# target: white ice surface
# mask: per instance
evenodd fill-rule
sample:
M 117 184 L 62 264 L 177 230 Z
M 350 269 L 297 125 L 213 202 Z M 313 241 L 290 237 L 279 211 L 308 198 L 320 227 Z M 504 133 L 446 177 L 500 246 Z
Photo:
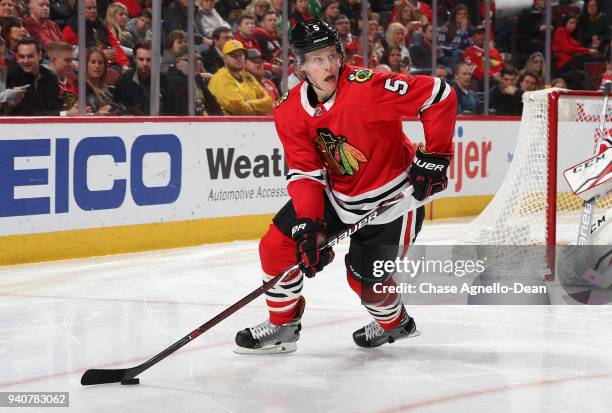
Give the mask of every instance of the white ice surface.
M 0 409 L 4 412 L 49 411 L 100 412 L 416 412 L 612 412 L 612 308 L 608 306 L 408 306 L 423 335 L 371 350 L 357 348 L 351 340 L 352 331 L 371 321 L 346 283 L 342 259 L 337 259 L 328 270 L 305 283 L 307 306 L 297 353 L 259 357 L 235 355 L 232 351 L 235 332 L 266 318 L 264 301 L 260 298 L 142 374 L 140 386 L 105 385 L 82 387 L 78 381 L 87 368 L 129 368 L 150 358 L 258 286 L 260 281 L 256 241 L 0 268 L 0 391 L 70 391 L 70 409 Z M 420 237 L 420 243 L 449 243 L 462 229 L 457 223 L 428 223 Z M 347 248 L 346 243 L 337 249 L 340 258 Z

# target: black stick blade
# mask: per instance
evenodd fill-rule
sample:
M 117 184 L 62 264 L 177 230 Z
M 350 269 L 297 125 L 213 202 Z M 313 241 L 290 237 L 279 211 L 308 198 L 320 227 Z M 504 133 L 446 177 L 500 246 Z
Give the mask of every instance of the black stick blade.
M 83 375 L 81 379 L 81 385 L 92 385 L 108 383 L 116 383 L 121 382 L 124 378 L 125 373 L 127 369 L 88 369 Z

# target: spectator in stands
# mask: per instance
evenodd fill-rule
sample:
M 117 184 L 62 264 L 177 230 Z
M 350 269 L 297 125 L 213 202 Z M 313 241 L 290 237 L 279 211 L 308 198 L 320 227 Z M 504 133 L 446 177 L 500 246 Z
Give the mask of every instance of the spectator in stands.
M 386 48 L 388 52 L 391 47 L 399 48 L 400 52 L 400 59 L 403 65 L 409 68 L 412 66 L 412 61 L 410 57 L 410 52 L 406 46 L 406 36 L 407 32 L 405 27 L 400 23 L 391 23 L 387 29 L 387 33 L 385 37 L 386 43 Z M 392 69 L 393 69 L 393 65 L 389 65 Z
M 362 9 L 361 0 L 340 0 L 340 14 L 345 16 L 348 18 L 350 25 L 349 31 L 357 36 L 360 35 L 360 27 L 359 23 L 361 19 L 362 15 Z
M 27 90 L 23 88 L 6 89 L 6 68 L 4 65 L 4 59 L 6 51 L 6 45 L 4 39 L 0 36 L 0 115 L 5 115 L 21 102 Z
M 227 41 L 232 39 L 233 35 L 230 29 L 223 27 L 218 27 L 212 32 L 213 45 L 207 49 L 203 56 L 203 64 L 205 68 L 209 73 L 213 74 L 217 72 L 219 68 L 224 66 L 223 52 L 222 54 L 223 47 Z
M 536 52 L 530 55 L 526 63 L 525 68 L 530 70 L 534 72 L 537 76 L 536 89 L 540 89 L 544 88 L 545 66 L 545 59 L 543 54 L 539 52 Z
M 49 67 L 55 74 L 58 78 L 60 88 L 60 92 L 63 102 L 63 109 L 68 116 L 78 115 L 78 107 L 77 103 L 78 97 L 78 91 L 76 83 L 77 77 L 73 65 L 73 46 L 64 42 L 58 42 L 50 44 L 47 50 L 47 55 L 49 59 Z M 92 110 L 89 107 L 89 112 Z
M 15 59 L 16 50 L 19 40 L 26 38 L 28 34 L 23 25 L 21 18 L 12 16 L 0 18 L 0 35 L 5 39 L 7 48 L 6 51 L 5 61 L 10 71 L 15 70 L 17 66 Z
M 171 4 L 162 9 L 163 31 L 166 37 L 172 32 L 178 30 L 185 32 L 188 30 L 187 24 L 188 20 L 187 15 L 187 10 L 188 0 L 174 0 Z M 196 39 L 196 44 L 201 44 L 205 36 L 202 24 L 204 20 L 202 11 L 199 7 L 195 7 L 193 19 L 194 19 L 194 31 Z
M 338 0 L 328 0 L 323 2 L 320 12 L 322 14 L 320 15 L 322 20 L 333 26 L 336 18 L 337 18 L 340 12 L 340 4 Z
M 271 98 L 272 102 L 276 102 L 281 96 L 279 90 L 273 82 L 265 77 L 264 65 L 264 61 L 261 54 L 257 49 L 248 49 L 245 56 L 246 59 L 245 64 L 246 71 L 255 77 L 259 82 Z
M 0 17 L 17 16 L 14 0 L 0 0 Z
M 432 47 L 433 29 L 432 25 L 428 23 L 423 27 L 423 35 L 419 43 L 412 46 L 409 51 L 412 62 L 415 68 L 431 68 L 432 62 Z M 437 58 L 439 62 L 443 57 L 443 50 L 438 46 L 437 53 Z
M 457 94 L 458 101 L 457 110 L 457 114 L 480 114 L 481 112 L 480 104 L 477 97 L 476 93 L 470 89 L 472 76 L 471 69 L 466 63 L 461 63 L 454 67 L 454 76 L 455 80 L 451 83 Z
M 214 30 L 221 27 L 231 29 L 229 23 L 223 19 L 223 18 L 214 7 L 217 0 L 198 0 L 198 4 L 201 10 L 201 23 L 203 30 L 203 35 L 208 39 L 212 39 Z
M 506 65 L 500 73 L 498 84 L 491 89 L 490 94 L 490 104 L 491 112 L 498 115 L 520 115 L 522 111 L 522 105 L 521 101 L 522 97 L 522 91 L 519 90 L 517 86 L 517 70 L 511 65 Z
M 411 28 L 413 22 L 417 21 L 415 14 L 415 8 L 411 5 L 406 2 L 401 2 L 395 9 L 395 13 L 392 22 L 396 22 L 400 23 L 406 27 L 410 31 L 412 31 Z
M 600 53 L 605 55 L 611 39 L 611 29 L 609 17 L 605 13 L 601 12 L 601 5 L 599 0 L 585 0 L 584 5 L 583 12 L 578 21 L 578 25 L 577 30 L 581 44 L 588 48 L 597 49 Z
M 537 75 L 532 71 L 528 69 L 524 69 L 519 72 L 519 87 L 522 92 L 532 91 L 536 90 L 537 79 Z
M 160 67 L 160 71 L 163 73 L 166 73 L 171 65 L 174 65 L 176 61 L 176 54 L 187 42 L 187 35 L 184 31 L 180 30 L 175 30 L 168 34 L 166 43 L 166 47 L 162 55 Z
M 552 44 L 552 51 L 556 59 L 556 64 L 559 76 L 565 79 L 571 89 L 580 89 L 584 88 L 584 63 L 597 53 L 596 49 L 583 48 L 575 38 L 575 34 L 577 23 L 577 17 L 573 14 L 569 14 L 563 17 L 562 26 L 555 31 Z
M 264 60 L 268 62 L 272 63 L 272 59 L 278 58 L 281 51 L 281 47 L 277 31 L 277 27 L 278 19 L 274 11 L 270 10 L 263 16 L 261 24 L 255 31 L 254 37 L 259 43 L 261 50 L 260 50 Z
M 442 26 L 438 34 L 438 43 L 444 52 L 442 63 L 450 67 L 454 68 L 462 59 L 463 50 L 470 46 L 470 36 L 473 29 L 469 17 L 468 8 L 464 5 L 458 5 L 453 10 L 450 15 L 449 21 Z
M 464 62 L 474 67 L 473 68 L 472 76 L 482 84 L 484 80 L 485 72 L 484 60 L 485 56 L 485 28 L 482 26 L 477 26 L 475 29 L 471 38 L 473 45 L 465 49 L 463 54 Z M 493 47 L 489 47 L 489 53 L 490 57 L 489 64 L 489 75 L 491 79 L 498 75 L 505 65 L 504 61 L 499 51 Z
M 151 29 L 152 23 L 152 18 L 151 13 L 147 10 L 142 10 L 139 16 L 135 18 L 128 21 L 127 29 L 132 35 L 133 40 L 135 44 L 139 42 L 150 41 L 152 37 L 152 33 Z
M 189 71 L 188 60 L 188 47 L 184 46 L 177 52 L 176 59 L 176 65 L 170 67 L 167 74 L 169 90 L 171 91 L 169 98 L 170 102 L 168 105 L 171 111 L 169 114 L 186 116 L 188 113 L 188 78 Z M 194 56 L 195 62 L 195 96 L 194 115 L 199 116 L 207 115 L 212 116 L 222 116 L 223 113 L 217 101 L 208 89 L 209 80 L 213 76 L 204 70 L 199 53 L 196 51 Z
M 400 0 L 398 5 L 394 8 L 392 13 L 394 17 L 398 17 L 403 10 L 401 6 L 405 4 L 412 9 L 412 21 L 417 21 L 424 25 L 432 21 L 432 11 L 431 7 L 427 4 L 423 2 L 415 0 Z M 401 21 L 401 17 L 400 17 L 398 21 Z
M 127 25 L 129 17 L 127 7 L 121 3 L 116 2 L 108 5 L 105 22 L 107 26 L 120 43 L 124 52 L 128 57 L 132 57 L 133 54 L 134 40 L 132 35 L 128 29 Z
M 234 35 L 234 38 L 239 41 L 244 45 L 245 49 L 255 48 L 261 52 L 261 48 L 259 43 L 254 36 L 255 32 L 255 20 L 253 16 L 249 14 L 244 13 L 238 20 L 237 30 Z
M 462 4 L 460 4 L 455 7 L 451 13 L 449 22 L 442 27 L 439 36 L 439 43 L 450 50 L 452 52 L 456 50 L 464 50 L 471 45 L 470 38 L 474 30 L 473 26 L 470 19 L 467 7 Z
M 114 3 L 119 3 L 125 6 L 128 14 L 128 17 L 133 18 L 139 16 L 142 10 L 140 2 L 142 1 L 138 0 L 114 0 Z
M 517 33 L 515 37 L 515 44 L 519 55 L 516 61 L 519 66 L 522 66 L 528 57 L 535 52 L 544 52 L 545 45 L 546 21 L 546 0 L 533 0 L 533 5 L 529 8 L 522 11 L 519 16 L 516 25 Z
M 271 10 L 273 10 L 276 14 L 278 19 L 280 20 L 282 15 L 282 4 L 283 0 L 271 0 Z
M 556 78 L 551 81 L 550 87 L 555 88 L 560 88 L 567 89 L 567 84 L 564 79 L 560 78 Z
M 313 18 L 309 13 L 309 7 L 308 0 L 295 0 L 292 11 L 290 15 L 290 26 L 293 27 L 299 22 L 309 20 Z
M 58 26 L 61 30 L 72 17 L 75 12 L 76 2 L 72 0 L 52 0 L 50 3 L 50 19 L 54 21 Z
M 349 19 L 346 15 L 340 14 L 335 21 L 334 25 L 338 32 L 345 51 L 348 55 L 347 59 L 358 51 L 359 47 L 357 37 L 352 34 L 351 32 Z
M 101 49 L 91 48 L 86 51 L 86 82 L 87 86 L 86 97 L 87 106 L 91 108 L 93 114 L 97 116 L 108 116 L 114 114 L 116 110 L 112 93 L 109 88 L 107 82 L 107 76 L 108 72 L 107 63 L 104 55 Z
M 394 73 L 400 73 L 406 75 L 410 75 L 408 68 L 402 63 L 401 54 L 401 50 L 396 46 L 389 46 L 386 50 L 381 59 L 381 63 L 389 66 Z
M 25 28 L 29 34 L 31 36 L 37 40 L 45 49 L 52 43 L 62 41 L 62 35 L 58 26 L 54 21 L 50 20 L 50 13 L 49 0 L 29 0 L 29 7 L 30 15 L 23 22 Z
M 130 69 L 123 73 L 117 82 L 114 95 L 114 101 L 118 104 L 124 105 L 126 113 L 136 115 L 150 115 L 150 91 L 151 69 L 151 42 L 144 42 L 142 43 L 137 43 L 134 48 L 134 53 L 136 65 L 136 69 Z M 160 74 L 160 114 L 163 115 L 172 112 L 168 106 L 170 94 L 168 88 L 165 74 Z
M 268 11 L 272 10 L 272 5 L 270 0 L 252 0 L 245 10 L 246 13 L 253 16 L 255 20 L 255 24 L 258 26 L 260 25 L 265 15 Z
M 439 64 L 436 67 L 434 75 L 436 77 L 446 81 L 450 81 L 451 73 L 451 71 L 447 66 Z
M 234 40 L 229 40 L 223 47 L 225 66 L 215 73 L 209 83 L 209 89 L 221 106 L 225 115 L 263 115 L 271 113 L 272 109 L 272 100 L 257 80 L 249 73 L 245 71 L 245 49 L 241 42 Z
M 370 52 L 370 67 L 376 66 L 381 59 L 385 51 L 385 47 L 383 41 L 384 37 L 384 33 L 381 33 L 379 23 L 374 20 L 369 20 L 368 25 L 368 38 L 369 42 L 368 45 L 368 49 Z
M 60 95 L 59 84 L 57 77 L 51 70 L 41 65 L 40 62 L 42 58 L 42 49 L 35 39 L 29 37 L 19 40 L 16 51 L 16 56 L 18 67 L 17 72 L 8 76 L 7 84 L 7 88 L 12 89 L 28 85 L 26 91 L 25 95 L 19 104 L 14 107 L 10 112 L 11 115 L 29 116 L 58 116 L 63 108 L 63 101 Z
M 109 64 L 114 65 L 120 70 L 127 70 L 129 67 L 129 62 L 119 42 L 110 29 L 99 18 L 96 0 L 84 0 L 84 10 L 86 25 L 85 31 L 86 35 L 86 47 L 91 48 L 96 47 L 102 50 Z M 64 41 L 75 46 L 78 42 L 77 16 L 75 15 L 64 28 L 62 32 Z

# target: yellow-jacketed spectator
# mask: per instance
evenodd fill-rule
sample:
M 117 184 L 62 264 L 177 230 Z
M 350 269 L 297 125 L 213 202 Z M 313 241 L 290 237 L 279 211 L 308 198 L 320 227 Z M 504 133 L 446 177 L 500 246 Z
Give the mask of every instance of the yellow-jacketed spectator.
M 245 70 L 245 55 L 246 51 L 242 43 L 236 40 L 231 40 L 226 42 L 222 50 L 224 57 L 225 66 L 217 71 L 210 80 L 208 88 L 215 97 L 220 105 L 225 115 L 264 115 L 272 113 L 272 101 L 270 97 L 255 77 Z

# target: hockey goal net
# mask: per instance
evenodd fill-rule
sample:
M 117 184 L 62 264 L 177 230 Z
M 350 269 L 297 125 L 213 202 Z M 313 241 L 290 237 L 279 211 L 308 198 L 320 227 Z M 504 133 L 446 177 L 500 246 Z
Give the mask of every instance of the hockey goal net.
M 564 170 L 593 156 L 603 99 L 602 92 L 573 91 L 549 89 L 523 94 L 524 106 L 518 140 L 508 172 L 499 190 L 488 206 L 465 230 L 465 236 L 459 244 L 492 245 L 543 245 L 547 246 L 566 245 L 576 242 L 583 200 L 572 193 L 563 176 Z M 593 221 L 612 208 L 612 195 L 597 201 Z M 611 133 L 612 98 L 608 101 L 606 131 Z

